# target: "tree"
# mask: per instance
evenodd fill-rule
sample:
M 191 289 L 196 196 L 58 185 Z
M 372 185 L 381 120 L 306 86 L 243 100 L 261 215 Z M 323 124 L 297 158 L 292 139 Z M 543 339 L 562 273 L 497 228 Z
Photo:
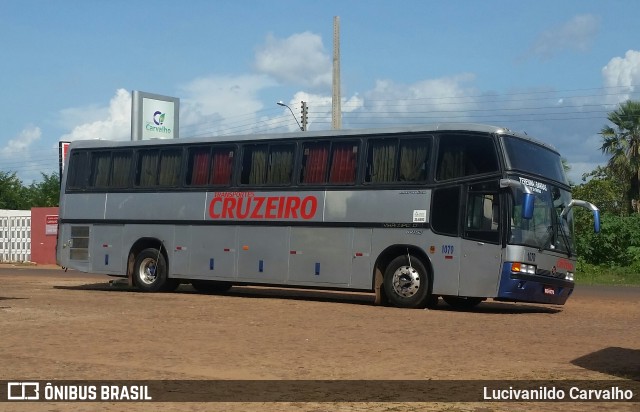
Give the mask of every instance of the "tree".
M 26 190 L 23 186 L 21 180 L 17 177 L 16 172 L 6 172 L 0 171 L 0 209 L 4 209 L 25 210 L 30 208 L 29 201 L 28 203 Z
M 29 200 L 30 207 L 51 207 L 58 206 L 60 191 L 60 182 L 58 173 L 53 172 L 50 176 L 45 173 L 41 173 L 42 177 L 42 181 L 38 183 L 34 182 L 28 187 Z
M 579 199 L 584 199 L 596 205 L 602 213 L 607 213 L 619 216 L 625 216 L 629 214 L 626 205 L 625 184 L 611 175 L 611 171 L 606 167 L 599 166 L 591 172 L 583 174 L 582 179 L 583 183 L 573 187 L 573 197 Z M 588 221 L 592 221 L 591 213 L 583 209 Z
M 627 197 L 626 201 L 628 210 L 636 212 L 640 211 L 640 101 L 629 100 L 620 104 L 619 108 L 608 115 L 608 120 L 616 127 L 604 126 L 599 133 L 603 137 L 602 152 L 611 156 L 607 166 L 614 176 L 625 183 Z

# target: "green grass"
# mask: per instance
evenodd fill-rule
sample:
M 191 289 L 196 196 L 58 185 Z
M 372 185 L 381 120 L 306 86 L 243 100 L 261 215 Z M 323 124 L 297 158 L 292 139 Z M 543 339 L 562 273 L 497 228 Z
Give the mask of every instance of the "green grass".
M 634 266 L 625 267 L 613 266 L 605 266 L 588 264 L 579 260 L 576 269 L 575 280 L 576 284 L 591 285 L 613 285 L 626 286 L 631 285 L 636 286 L 640 286 L 640 269 Z

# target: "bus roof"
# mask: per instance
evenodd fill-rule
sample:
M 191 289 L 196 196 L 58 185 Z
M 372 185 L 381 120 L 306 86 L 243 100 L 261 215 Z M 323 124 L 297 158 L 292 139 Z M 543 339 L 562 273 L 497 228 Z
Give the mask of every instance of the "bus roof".
M 79 140 L 71 142 L 73 148 L 126 147 L 135 146 L 183 144 L 187 143 L 192 144 L 217 142 L 219 143 L 230 142 L 288 139 L 298 138 L 313 139 L 328 137 L 352 137 L 409 133 L 427 133 L 441 131 L 461 131 L 508 135 L 523 139 L 557 152 L 553 146 L 531 137 L 524 133 L 516 132 L 504 127 L 473 123 L 434 123 L 419 125 L 407 125 L 395 127 L 379 128 L 351 129 L 311 131 L 304 131 L 281 133 L 272 133 L 237 135 L 213 136 L 206 137 L 175 139 L 157 139 L 140 141 L 120 140 Z

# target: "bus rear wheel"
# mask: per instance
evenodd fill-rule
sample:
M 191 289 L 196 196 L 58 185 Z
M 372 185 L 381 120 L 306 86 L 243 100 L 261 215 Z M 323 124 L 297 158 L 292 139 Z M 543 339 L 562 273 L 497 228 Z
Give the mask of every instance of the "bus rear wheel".
M 424 308 L 427 304 L 429 300 L 429 279 L 427 271 L 421 260 L 414 256 L 407 255 L 397 257 L 389 263 L 385 271 L 383 282 L 385 292 L 390 303 L 395 306 L 403 308 Z
M 468 310 L 473 308 L 486 299 L 483 298 L 475 297 L 449 296 L 443 296 L 443 300 L 450 306 L 455 309 L 462 310 Z
M 140 252 L 136 258 L 134 266 L 133 280 L 138 288 L 143 291 L 148 292 L 168 291 L 173 290 L 178 286 L 178 281 L 168 278 L 167 264 L 163 254 L 156 249 L 152 248 L 147 248 Z

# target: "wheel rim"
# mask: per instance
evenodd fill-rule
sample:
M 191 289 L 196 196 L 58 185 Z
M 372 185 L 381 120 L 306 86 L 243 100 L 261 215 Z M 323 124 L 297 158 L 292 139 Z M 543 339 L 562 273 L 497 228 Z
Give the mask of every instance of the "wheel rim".
M 147 285 L 151 285 L 156 281 L 157 277 L 157 267 L 156 260 L 152 258 L 145 258 L 140 264 L 138 270 L 138 277 L 140 281 Z
M 401 266 L 394 272 L 392 282 L 395 293 L 402 297 L 409 298 L 415 295 L 420 288 L 421 281 L 419 272 L 414 268 L 410 266 Z

